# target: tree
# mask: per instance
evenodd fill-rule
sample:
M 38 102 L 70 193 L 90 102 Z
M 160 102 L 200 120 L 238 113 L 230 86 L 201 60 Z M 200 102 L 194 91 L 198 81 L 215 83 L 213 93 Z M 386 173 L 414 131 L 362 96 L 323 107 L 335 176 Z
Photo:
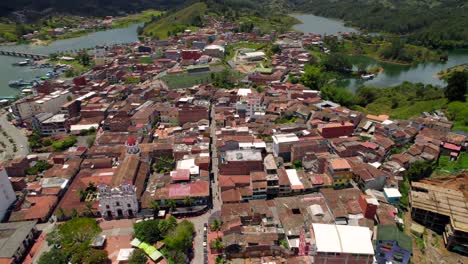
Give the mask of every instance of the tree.
M 327 81 L 325 76 L 322 72 L 322 70 L 319 66 L 311 65 L 306 65 L 304 74 L 300 77 L 300 82 L 307 87 L 311 88 L 309 89 L 319 90 L 326 82 Z
M 223 256 L 219 255 L 218 255 L 215 260 L 215 263 L 218 264 L 225 264 L 226 262 L 226 260 Z
M 169 249 L 182 252 L 186 252 L 192 245 L 193 234 L 195 230 L 192 222 L 184 220 L 178 224 L 174 231 L 172 231 L 169 235 L 165 237 L 164 241 Z
M 329 55 L 324 59 L 323 64 L 323 65 L 327 71 L 333 71 L 347 73 L 351 72 L 352 68 L 352 65 L 348 58 L 345 55 L 337 53 L 332 53 L 334 54 Z
M 210 246 L 212 247 L 210 248 L 217 250 L 218 252 L 222 250 L 224 247 L 224 246 L 220 238 L 219 237 L 212 241 L 212 242 Z
M 302 168 L 302 164 L 301 160 L 294 160 L 293 163 L 293 167 L 296 169 L 300 169 Z
M 84 263 L 87 264 L 104 264 L 109 262 L 108 255 L 106 251 L 104 250 L 100 250 L 92 249 L 90 250 L 89 250 L 84 258 Z
M 91 218 L 94 214 L 93 210 L 93 206 L 91 202 L 87 201 L 89 202 L 86 202 L 84 212 L 85 217 L 86 216 L 90 216 Z
M 76 57 L 76 59 L 81 65 L 85 66 L 89 66 L 91 62 L 91 57 L 85 52 L 79 52 Z
M 355 105 L 356 101 L 356 99 L 354 95 L 351 91 L 348 90 L 343 88 L 339 88 L 331 85 L 326 85 L 319 91 L 321 91 L 321 95 L 323 99 L 329 100 L 348 107 Z
M 160 208 L 160 205 L 158 201 L 152 200 L 150 203 L 150 207 L 153 211 L 153 216 L 156 217 Z
M 39 259 L 38 264 L 52 264 L 50 263 L 57 264 L 67 264 L 68 262 L 68 258 L 66 253 L 62 250 L 53 248 L 49 251 L 41 255 Z
M 419 160 L 413 163 L 412 163 L 406 174 L 407 177 L 412 181 L 416 181 L 425 178 L 429 177 L 432 173 L 433 169 L 433 165 L 434 165 L 432 161 L 425 161 Z
M 188 196 L 184 198 L 184 204 L 187 206 L 191 206 L 193 202 L 193 199 L 190 197 Z
M 134 224 L 134 233 L 135 237 L 142 241 L 152 244 L 153 244 L 162 239 L 163 235 L 160 230 L 159 227 L 159 220 L 148 220 L 150 221 L 145 221 Z
M 146 255 L 142 249 L 137 248 L 133 250 L 133 251 L 129 258 L 128 263 L 129 264 L 146 264 L 148 259 Z
M 212 222 L 210 226 L 211 230 L 216 232 L 220 231 L 222 224 L 220 220 L 218 219 L 214 219 L 214 221 Z
M 174 158 L 168 155 L 166 155 L 158 158 L 156 162 L 154 163 L 153 168 L 155 172 L 160 173 L 166 173 L 170 171 L 174 168 L 174 162 L 175 164 Z
M 177 205 L 175 200 L 171 199 L 170 199 L 166 201 L 166 204 L 168 208 L 170 208 L 171 211 L 175 210 L 175 209 Z
M 445 89 L 445 95 L 449 101 L 464 101 L 466 100 L 465 95 L 468 91 L 468 71 L 456 71 L 452 73 L 452 74 L 448 79 L 448 83 Z
M 101 232 L 101 229 L 97 223 L 95 219 L 89 218 L 74 218 L 57 227 L 60 237 L 60 244 L 65 250 L 69 250 L 69 252 L 73 252 L 73 248 L 78 245 L 82 244 L 89 245 L 92 240 Z
M 58 221 L 63 220 L 65 216 L 65 214 L 64 209 L 60 207 L 60 209 L 59 207 L 56 213 L 56 217 Z

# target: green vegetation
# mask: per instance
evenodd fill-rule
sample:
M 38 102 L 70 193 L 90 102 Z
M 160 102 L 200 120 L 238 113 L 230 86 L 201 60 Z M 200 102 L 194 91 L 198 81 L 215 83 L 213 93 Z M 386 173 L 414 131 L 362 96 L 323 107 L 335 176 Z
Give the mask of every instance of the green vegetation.
M 92 195 L 97 193 L 97 188 L 93 182 L 90 182 L 86 188 L 84 190 L 82 189 L 79 190 L 78 193 L 80 200 L 80 202 L 84 202 L 88 195 Z
M 128 264 L 146 264 L 148 259 L 146 255 L 142 249 L 136 248 L 129 257 Z
M 25 170 L 27 171 L 25 171 L 27 175 L 38 175 L 38 174 L 43 172 L 52 167 L 53 166 L 45 161 L 37 161 L 35 165 L 32 167 Z
M 301 160 L 294 160 L 292 163 L 293 167 L 297 170 L 303 169 L 302 168 L 302 164 Z
M 192 246 L 193 235 L 195 230 L 193 225 L 190 221 L 184 220 L 178 223 L 174 217 L 171 217 L 165 220 L 150 220 L 134 224 L 134 233 L 135 237 L 142 241 L 150 244 L 154 244 L 158 241 L 164 241 L 166 247 L 161 251 L 166 258 L 168 259 L 170 263 L 185 263 L 188 251 Z
M 380 1 L 365 1 L 343 0 L 339 2 L 328 0 L 317 0 L 310 2 L 303 0 L 288 0 L 287 2 L 293 6 L 293 8 L 301 12 L 311 12 L 315 14 L 330 17 L 339 18 L 350 22 L 354 25 L 372 32 L 378 31 L 401 35 L 406 35 L 409 43 L 419 45 L 435 48 L 443 48 L 468 47 L 468 16 L 465 15 L 468 11 L 468 5 L 457 0 L 407 1 L 390 0 Z
M 112 27 L 115 28 L 121 28 L 129 26 L 133 24 L 147 22 L 149 22 L 162 14 L 162 12 L 157 10 L 151 9 L 143 11 L 140 13 L 132 14 L 127 16 L 121 17 L 114 19 Z
M 464 101 L 466 100 L 465 95 L 468 91 L 468 71 L 457 71 L 452 73 L 450 77 L 448 77 L 447 82 L 447 86 L 445 90 L 445 95 L 449 101 Z
M 143 64 L 151 64 L 153 63 L 153 59 L 150 57 L 140 57 L 139 62 Z
M 291 30 L 294 25 L 300 23 L 300 21 L 293 17 L 285 15 L 269 14 L 271 15 L 265 16 L 251 15 L 243 16 L 237 12 L 236 16 L 231 19 L 240 23 L 240 27 L 237 31 L 244 32 L 251 32 L 255 28 L 262 34 L 268 34 L 273 31 L 275 31 L 279 33 L 283 33 L 289 30 Z
M 444 108 L 448 101 L 444 97 L 444 91 L 441 89 L 430 85 L 416 84 L 405 82 L 400 85 L 393 87 L 384 88 L 370 87 L 361 87 L 357 89 L 355 101 L 360 107 L 357 109 L 374 114 L 388 114 L 391 118 L 402 119 L 407 119 L 416 116 L 425 111 L 429 112 L 435 110 Z
M 464 170 L 468 170 L 468 154 L 462 152 L 456 161 L 451 161 L 449 156 L 447 155 L 442 155 L 440 156 L 435 170 L 438 171 L 445 172 L 449 172 L 451 173 L 460 171 Z
M 222 243 L 222 239 L 218 237 L 219 238 L 217 238 L 211 242 L 210 247 L 210 248 L 215 250 L 220 251 L 224 248 L 224 244 Z
M 435 61 L 446 60 L 448 56 L 446 52 L 432 50 L 425 47 L 417 46 L 406 43 L 406 41 L 398 37 L 374 36 L 353 35 L 347 38 L 342 41 L 338 41 L 337 37 L 328 37 L 325 41 L 326 46 L 333 52 L 339 52 L 350 55 L 364 55 L 374 59 L 387 62 L 401 64 L 409 64 L 426 61 Z
M 165 220 L 153 220 L 145 221 L 134 224 L 134 233 L 135 237 L 142 241 L 152 244 L 156 243 L 156 242 L 161 240 L 174 230 L 177 225 L 177 221 L 173 216 Z
M 16 28 L 15 24 L 7 23 L 0 23 L 0 42 L 3 38 L 4 41 L 10 42 L 14 42 L 18 40 L 16 33 Z
M 40 264 L 48 264 L 52 263 L 57 264 L 67 264 L 68 262 L 68 258 L 66 253 L 62 250 L 56 249 L 54 248 L 49 251 L 42 254 L 38 262 Z
M 212 72 L 210 76 L 211 81 L 215 87 L 230 89 L 235 87 L 238 81 L 242 75 L 240 73 L 233 71 L 231 71 L 225 68 L 225 69 L 220 72 L 216 73 Z
M 49 245 L 56 248 L 41 256 L 39 263 L 88 263 L 98 264 L 108 262 L 107 253 L 103 250 L 92 249 L 90 245 L 91 241 L 102 231 L 95 219 L 89 218 L 74 218 L 57 227 L 45 237 Z
M 175 163 L 174 158 L 170 156 L 162 156 L 158 158 L 157 159 L 153 165 L 153 170 L 158 173 L 165 174 L 163 173 L 167 173 L 174 169 Z
M 409 195 L 411 187 L 408 177 L 404 177 L 404 180 L 399 189 L 400 192 L 402 196 L 400 199 L 400 206 L 401 208 L 406 210 L 408 208 L 409 204 Z
M 448 104 L 445 111 L 448 118 L 454 122 L 454 125 L 453 130 L 458 131 L 463 131 L 468 132 L 468 102 L 453 101 Z
M 208 71 L 208 73 L 202 73 L 188 74 L 190 73 L 172 74 L 166 75 L 161 79 L 170 87 L 168 88 L 174 89 L 190 87 L 194 85 L 201 84 L 206 84 L 211 83 L 211 75 Z
M 295 123 L 298 119 L 297 117 L 291 116 L 284 116 L 280 118 L 279 118 L 274 121 L 275 124 L 282 124 Z
M 68 137 L 59 141 L 54 142 L 53 141 L 52 146 L 55 151 L 63 151 L 74 145 L 77 141 L 76 137 L 75 136 L 72 136 Z
M 451 67 L 438 73 L 438 77 L 443 80 L 445 80 L 447 81 L 449 77 L 451 77 L 453 73 L 458 72 L 468 72 L 468 63 L 464 64 L 458 65 L 457 66 Z
M 201 19 L 204 15 L 207 10 L 207 6 L 206 3 L 197 2 L 187 7 L 177 11 L 173 13 L 167 13 L 162 16 L 155 18 L 151 22 L 146 24 L 143 30 L 143 35 L 146 36 L 154 37 L 158 39 L 164 39 L 171 35 L 175 33 L 181 32 L 193 26 L 201 26 Z
M 217 219 L 213 219 L 215 220 L 210 224 L 210 229 L 215 232 L 217 232 L 221 230 L 222 224 L 221 220 Z
M 434 162 L 430 161 L 427 161 L 419 160 L 411 164 L 410 168 L 406 171 L 405 177 L 406 177 L 411 181 L 415 181 L 426 178 L 430 177 L 433 171 L 435 166 Z

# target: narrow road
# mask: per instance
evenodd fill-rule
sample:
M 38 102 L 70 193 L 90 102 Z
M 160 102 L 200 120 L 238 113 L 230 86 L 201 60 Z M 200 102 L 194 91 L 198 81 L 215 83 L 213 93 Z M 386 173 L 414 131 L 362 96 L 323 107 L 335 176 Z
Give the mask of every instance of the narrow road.
M 221 202 L 218 184 L 218 162 L 216 148 L 216 122 L 214 122 L 214 116 L 215 112 L 214 107 L 211 107 L 210 113 L 211 117 L 210 132 L 210 136 L 212 140 L 211 147 L 212 168 L 212 172 L 214 176 L 214 180 L 211 185 L 213 197 L 213 208 L 206 213 L 202 215 L 197 217 L 189 218 L 189 220 L 193 222 L 196 231 L 196 235 L 194 239 L 194 257 L 192 261 L 193 264 L 200 264 L 204 263 L 204 259 L 203 244 L 204 233 L 203 229 L 205 223 L 208 223 L 209 218 L 211 215 L 213 213 L 221 210 Z
M 24 156 L 29 154 L 29 150 L 28 146 L 29 146 L 27 138 L 22 131 L 14 126 L 8 121 L 6 112 L 0 113 L 0 123 L 1 131 L 6 131 L 7 138 L 2 134 L 0 134 L 2 140 L 7 146 L 4 151 L 0 156 L 0 160 L 2 161 L 16 157 L 20 156 Z M 9 142 L 8 137 L 11 138 L 16 145 L 16 153 L 13 149 L 13 144 Z

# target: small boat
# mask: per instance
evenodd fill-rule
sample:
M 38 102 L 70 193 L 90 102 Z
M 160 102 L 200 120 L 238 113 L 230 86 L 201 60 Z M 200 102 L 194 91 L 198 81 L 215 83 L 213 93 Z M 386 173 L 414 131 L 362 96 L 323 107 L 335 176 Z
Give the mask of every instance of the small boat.
M 26 59 L 26 60 L 14 63 L 13 62 L 13 66 L 20 66 L 22 67 L 32 65 L 32 61 L 30 59 Z
M 21 79 L 21 80 L 8 81 L 10 82 L 8 83 L 10 87 L 18 88 L 31 85 L 33 84 L 32 82 L 28 82 Z
M 365 80 L 370 80 L 374 78 L 375 78 L 375 74 L 368 74 L 364 75 L 361 75 L 361 78 Z

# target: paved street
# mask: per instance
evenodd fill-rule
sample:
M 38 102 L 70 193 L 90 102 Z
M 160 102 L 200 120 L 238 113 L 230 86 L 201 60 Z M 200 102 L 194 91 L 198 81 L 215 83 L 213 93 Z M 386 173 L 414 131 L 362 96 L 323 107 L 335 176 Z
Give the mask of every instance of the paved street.
M 4 130 L 8 136 L 11 137 L 16 144 L 17 149 L 15 153 L 13 149 L 13 144 L 9 142 L 8 138 L 1 133 L 0 134 L 0 139 L 6 146 L 6 148 L 0 147 L 5 151 L 0 154 L 0 160 L 5 160 L 17 157 L 18 156 L 24 156 L 29 153 L 27 136 L 25 136 L 23 132 L 11 124 L 7 119 L 7 113 L 3 112 L 0 116 L 0 126 L 3 132 Z
M 218 185 L 218 162 L 215 143 L 216 143 L 216 124 L 214 121 L 214 116 L 215 112 L 213 106 L 210 113 L 212 121 L 210 125 L 210 132 L 212 140 L 211 146 L 212 168 L 214 177 L 214 181 L 212 182 L 213 202 L 213 208 L 206 213 L 202 215 L 197 217 L 189 218 L 189 220 L 193 222 L 195 226 L 196 234 L 197 234 L 194 240 L 194 244 L 195 256 L 191 263 L 198 264 L 203 263 L 204 256 L 203 249 L 203 228 L 205 223 L 208 223 L 209 218 L 211 215 L 213 213 L 221 210 L 221 202 Z

